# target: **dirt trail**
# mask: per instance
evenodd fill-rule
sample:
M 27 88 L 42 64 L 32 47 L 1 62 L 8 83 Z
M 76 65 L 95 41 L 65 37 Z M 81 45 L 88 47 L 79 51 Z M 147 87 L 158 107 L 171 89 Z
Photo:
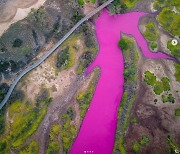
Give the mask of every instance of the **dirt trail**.
M 9 1 L 1 5 L 0 6 L 0 37 L 11 25 L 12 24 L 23 19 L 28 15 L 32 8 L 37 9 L 44 4 L 46 0 L 13 0 L 13 2 L 11 1 Z

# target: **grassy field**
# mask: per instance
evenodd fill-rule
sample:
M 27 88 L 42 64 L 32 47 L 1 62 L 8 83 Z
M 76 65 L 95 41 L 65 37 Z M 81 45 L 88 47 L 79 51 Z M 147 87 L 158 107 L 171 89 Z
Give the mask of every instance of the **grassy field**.
M 0 142 L 0 146 L 4 145 L 4 146 L 3 150 L 0 150 L 0 153 L 5 153 L 9 151 L 12 148 L 16 149 L 22 146 L 25 142 L 28 137 L 29 137 L 36 131 L 44 117 L 47 111 L 48 105 L 51 103 L 52 99 L 47 95 L 44 96 L 46 97 L 42 97 L 37 100 L 37 102 L 30 102 L 26 100 L 18 100 L 14 102 L 12 102 L 10 106 L 8 108 L 8 121 L 6 118 L 6 131 L 2 134 Z

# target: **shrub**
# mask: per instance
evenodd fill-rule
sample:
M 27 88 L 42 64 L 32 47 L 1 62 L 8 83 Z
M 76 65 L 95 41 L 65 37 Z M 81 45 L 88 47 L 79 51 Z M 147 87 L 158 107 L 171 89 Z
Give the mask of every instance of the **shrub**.
M 175 74 L 174 75 L 176 79 L 176 81 L 180 82 L 180 65 L 175 63 L 174 65 L 175 69 Z
M 149 85 L 154 86 L 156 82 L 156 77 L 153 72 L 152 74 L 150 71 L 147 71 L 143 74 L 145 74 L 145 77 L 144 81 Z
M 82 6 L 84 5 L 84 0 L 78 0 L 78 4 Z
M 128 49 L 128 45 L 126 41 L 123 39 L 121 39 L 118 43 L 119 47 L 123 50 L 121 51 L 124 51 Z
M 141 149 L 141 147 L 139 143 L 137 142 L 133 142 L 132 149 L 135 153 L 139 152 Z
M 175 116 L 180 116 L 180 108 L 176 109 L 175 110 Z
M 20 39 L 19 38 L 15 39 L 13 43 L 13 47 L 21 47 L 23 43 L 24 42 Z
M 150 138 L 149 140 L 148 136 L 144 135 L 141 137 L 140 144 L 144 146 L 148 144 L 150 142 Z
M 60 52 L 60 54 L 58 56 L 57 63 L 57 67 L 60 69 L 62 69 L 63 66 L 67 65 L 69 58 L 70 60 L 69 56 L 70 58 L 69 48 L 68 47 L 66 48 Z
M 153 50 L 155 50 L 157 47 L 157 43 L 156 42 L 152 42 L 150 45 L 150 49 Z
M 163 91 L 163 86 L 162 82 L 158 81 L 156 81 L 154 87 L 153 91 L 154 91 L 156 95 L 160 95 Z
M 161 80 L 162 82 L 164 91 L 170 91 L 170 86 L 169 82 L 170 82 L 169 78 L 165 77 L 164 76 Z

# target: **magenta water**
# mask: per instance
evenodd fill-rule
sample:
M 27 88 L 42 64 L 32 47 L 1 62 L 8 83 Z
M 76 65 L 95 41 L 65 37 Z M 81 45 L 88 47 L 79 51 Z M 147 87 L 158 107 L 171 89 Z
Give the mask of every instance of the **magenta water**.
M 144 55 L 149 58 L 170 58 L 166 55 L 161 53 L 152 53 L 148 48 L 147 43 L 139 31 L 138 26 L 138 22 L 141 16 L 146 15 L 146 13 L 142 12 L 136 12 L 118 15 L 110 15 L 107 10 L 103 10 L 101 14 L 95 23 L 96 27 L 96 33 L 99 45 L 99 52 L 95 60 L 88 69 L 87 72 L 88 74 L 94 67 L 99 66 L 101 70 L 101 75 L 96 88 L 93 98 L 88 111 L 84 119 L 78 135 L 73 145 L 71 150 L 71 154 L 81 154 L 85 153 L 104 154 L 111 154 L 113 149 L 115 133 L 117 121 L 117 117 L 118 109 L 123 92 L 124 76 L 123 78 L 124 64 L 122 52 L 118 46 L 118 42 L 120 39 L 120 32 L 132 35 L 136 40 Z

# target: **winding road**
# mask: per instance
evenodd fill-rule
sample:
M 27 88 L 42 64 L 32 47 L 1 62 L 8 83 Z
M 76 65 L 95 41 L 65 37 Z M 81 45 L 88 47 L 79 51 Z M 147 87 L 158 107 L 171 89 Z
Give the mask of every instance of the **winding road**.
M 32 65 L 28 67 L 22 72 L 19 75 L 13 82 L 10 87 L 5 97 L 1 103 L 0 105 L 0 109 L 2 109 L 2 108 L 7 102 L 14 89 L 21 78 L 26 74 L 38 66 L 50 56 L 64 41 L 77 29 L 80 25 L 93 16 L 98 12 L 100 11 L 108 5 L 114 1 L 115 0 L 108 0 L 108 1 L 102 4 L 102 5 L 95 9 L 79 21 L 67 34 L 52 47 L 44 56 L 35 63 Z

